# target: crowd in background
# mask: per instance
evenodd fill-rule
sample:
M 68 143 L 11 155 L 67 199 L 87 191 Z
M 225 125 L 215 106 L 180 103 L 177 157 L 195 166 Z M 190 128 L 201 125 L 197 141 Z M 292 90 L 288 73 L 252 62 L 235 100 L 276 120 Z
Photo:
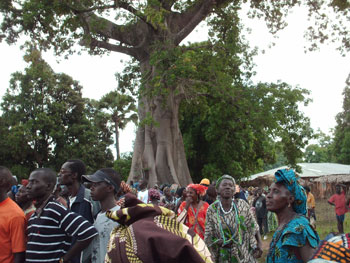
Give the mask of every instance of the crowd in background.
M 228 262 L 255 263 L 262 255 L 262 239 L 267 239 L 268 232 L 274 232 L 265 262 L 339 262 L 337 261 L 323 261 L 325 253 L 323 249 L 317 249 L 320 241 L 315 228 L 315 202 L 311 197 L 309 187 L 304 190 L 293 170 L 278 170 L 275 175 L 276 181 L 269 188 L 251 187 L 242 189 L 231 175 L 223 175 L 213 182 L 205 178 L 198 184 L 190 184 L 186 187 L 170 184 L 155 185 L 149 189 L 147 178 L 128 183 L 121 181 L 120 175 L 112 168 L 103 168 L 90 175 L 86 175 L 86 165 L 80 160 L 68 160 L 62 166 L 58 174 L 47 168 L 36 169 L 30 174 L 29 179 L 18 183 L 6 167 L 0 167 L 0 243 L 4 252 L 0 254 L 0 262 L 9 263 L 16 262 L 90 262 L 94 263 L 107 262 Z M 335 242 L 323 241 L 323 247 L 332 246 Z M 350 255 L 343 251 L 341 257 L 348 259 Z M 348 249 L 342 242 L 341 248 Z

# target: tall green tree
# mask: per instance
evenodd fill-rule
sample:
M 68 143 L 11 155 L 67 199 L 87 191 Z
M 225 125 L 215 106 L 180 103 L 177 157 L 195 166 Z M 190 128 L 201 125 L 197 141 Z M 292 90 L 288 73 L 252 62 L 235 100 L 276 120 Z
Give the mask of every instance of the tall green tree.
M 91 169 L 96 169 L 102 166 L 110 166 L 114 163 L 111 151 L 107 148 L 112 144 L 111 135 L 108 129 L 103 127 L 107 125 L 106 121 L 95 124 L 95 115 L 96 109 L 92 108 L 89 101 L 83 98 L 81 92 L 82 87 L 70 77 L 64 74 L 56 74 L 42 58 L 39 51 L 33 48 L 28 50 L 24 58 L 29 65 L 24 72 L 14 72 L 10 81 L 10 86 L 4 96 L 1 105 L 2 112 L 1 121 L 1 128 L 4 132 L 1 140 L 7 147 L 3 150 L 5 154 L 1 156 L 1 163 L 6 163 L 11 168 L 19 166 L 25 167 L 26 171 L 45 166 L 59 169 L 63 162 L 69 158 L 80 158 L 85 161 Z
M 220 21 L 221 29 L 239 26 L 238 11 L 245 2 L 250 4 L 249 12 L 251 16 L 257 16 L 265 19 L 272 32 L 279 30 L 285 26 L 283 19 L 293 6 L 304 4 L 310 9 L 310 14 L 322 14 L 321 8 L 330 3 L 333 10 L 347 18 L 349 5 L 343 1 L 262 1 L 194 0 L 184 1 L 162 0 L 138 1 L 126 0 L 122 1 L 102 0 L 91 1 L 87 0 L 28 0 L 24 1 L 6 0 L 0 2 L 0 10 L 5 15 L 1 26 L 2 32 L 9 43 L 14 43 L 22 33 L 28 34 L 30 38 L 44 49 L 53 48 L 57 54 L 68 54 L 74 51 L 76 42 L 86 46 L 92 54 L 100 54 L 106 51 L 120 52 L 131 56 L 138 62 L 143 81 L 139 94 L 138 114 L 141 123 L 136 138 L 130 178 L 140 177 L 142 170 L 150 170 L 150 185 L 158 182 L 175 182 L 183 185 L 188 184 L 191 180 L 186 160 L 182 137 L 178 122 L 179 104 L 187 96 L 186 83 L 199 83 L 191 78 L 191 74 L 181 74 L 196 68 L 191 59 L 191 51 L 179 44 L 203 21 L 209 17 L 208 26 L 215 28 Z M 341 37 L 345 47 L 349 48 L 347 35 L 334 33 L 334 37 Z M 172 68 L 174 61 L 182 55 L 181 67 Z M 174 75 L 164 75 L 164 67 L 178 73 Z M 220 41 L 214 38 L 211 44 L 220 45 Z M 315 26 L 322 32 L 323 27 L 318 27 L 319 23 Z M 220 93 L 225 93 L 224 87 L 219 85 L 222 89 Z M 224 30 L 220 30 L 221 36 L 225 35 Z M 316 30 L 312 37 L 318 37 Z M 219 72 L 215 77 L 222 77 Z
M 233 107 L 227 100 L 210 99 L 202 100 L 199 107 L 188 104 L 181 108 L 182 118 L 180 122 L 186 148 L 186 152 L 191 173 L 196 181 L 204 177 L 215 179 L 223 173 L 229 173 L 239 178 L 261 171 L 268 164 L 276 163 L 277 152 L 282 151 L 285 161 L 282 165 L 288 164 L 296 168 L 296 161 L 302 157 L 302 150 L 307 144 L 312 135 L 309 119 L 298 110 L 298 103 L 308 103 L 306 90 L 291 87 L 284 83 L 277 84 L 261 83 L 256 86 L 234 88 L 235 92 L 240 93 L 240 99 Z
M 346 86 L 343 92 L 344 99 L 343 100 L 343 111 L 337 114 L 336 119 L 337 124 L 334 130 L 334 134 L 333 153 L 335 161 L 344 164 L 350 164 L 350 74 L 346 82 Z
M 130 95 L 122 94 L 117 91 L 111 91 L 102 97 L 99 102 L 99 109 L 105 110 L 110 118 L 111 122 L 113 123 L 115 136 L 115 145 L 117 157 L 118 161 L 120 158 L 119 135 L 119 129 L 123 130 L 130 121 L 131 121 L 137 124 L 137 118 L 135 102 L 134 98 Z
M 332 136 L 327 135 L 321 131 L 319 130 L 315 135 L 315 139 L 317 139 L 317 143 L 315 144 L 311 144 L 306 147 L 304 154 L 304 160 L 305 162 L 314 163 L 331 162 L 335 160 L 332 154 L 333 148 L 333 141 L 331 137 Z

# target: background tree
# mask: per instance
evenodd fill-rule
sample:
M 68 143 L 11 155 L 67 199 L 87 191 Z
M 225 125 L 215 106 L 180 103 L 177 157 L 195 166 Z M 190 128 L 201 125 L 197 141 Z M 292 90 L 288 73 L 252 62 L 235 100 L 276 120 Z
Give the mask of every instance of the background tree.
M 333 148 L 333 141 L 331 137 L 332 136 L 327 135 L 321 131 L 319 130 L 315 135 L 316 140 L 317 138 L 317 143 L 315 144 L 311 144 L 306 147 L 304 155 L 304 160 L 305 162 L 314 163 L 333 162 L 334 158 L 332 154 Z
M 346 86 L 343 92 L 344 97 L 343 102 L 343 111 L 337 114 L 336 119 L 337 123 L 334 132 L 333 154 L 336 162 L 344 164 L 350 164 L 350 74 L 346 82 Z
M 132 160 L 132 154 L 130 151 L 129 153 L 125 153 L 121 154 L 121 157 L 122 158 L 115 160 L 113 168 L 121 175 L 122 180 L 127 181 L 130 171 Z
M 123 130 L 130 121 L 131 121 L 137 124 L 137 117 L 136 110 L 135 101 L 131 95 L 122 94 L 117 91 L 111 91 L 102 97 L 99 102 L 99 109 L 105 110 L 113 123 L 114 127 L 115 137 L 115 144 L 117 159 L 120 159 L 119 138 L 119 129 Z
M 261 83 L 257 86 L 245 87 L 241 90 L 234 91 L 241 94 L 240 99 L 234 107 L 229 107 L 226 101 L 208 99 L 195 106 L 188 104 L 183 107 L 181 113 L 182 118 L 180 122 L 183 133 L 190 170 L 195 182 L 204 177 L 214 179 L 224 173 L 229 173 L 239 178 L 262 171 L 269 164 L 275 164 L 279 155 L 283 155 L 283 165 L 289 164 L 296 169 L 296 164 L 303 154 L 301 150 L 306 146 L 312 134 L 309 121 L 298 109 L 298 104 L 302 102 L 307 103 L 307 91 L 297 88 L 293 89 L 284 83 L 278 85 Z
M 121 52 L 131 56 L 137 60 L 143 78 L 142 87 L 139 91 L 139 103 L 138 107 L 139 119 L 142 124 L 137 132 L 130 178 L 139 177 L 144 169 L 150 170 L 150 185 L 159 182 L 176 182 L 184 185 L 191 182 L 186 160 L 182 137 L 178 122 L 178 111 L 181 100 L 185 97 L 184 80 L 182 75 L 163 75 L 163 68 L 171 68 L 174 61 L 183 51 L 178 45 L 190 34 L 199 23 L 209 17 L 208 25 L 219 20 L 230 27 L 237 23 L 237 19 L 225 20 L 229 18 L 237 18 L 237 11 L 245 1 L 205 0 L 177 1 L 165 0 L 135 1 L 111 1 L 105 0 L 91 1 L 87 0 L 71 1 L 40 0 L 16 1 L 7 0 L 0 3 L 0 10 L 5 14 L 1 28 L 9 44 L 15 42 L 22 33 L 28 34 L 32 41 L 36 42 L 44 49 L 53 48 L 57 54 L 68 54 L 74 51 L 76 42 L 83 44 L 94 54 L 100 54 L 105 51 Z M 315 14 L 323 21 L 327 18 L 323 16 L 322 7 L 330 4 L 334 11 L 349 22 L 348 4 L 343 1 L 277 1 L 260 1 L 250 0 L 249 15 L 264 18 L 273 33 L 283 28 L 286 24 L 283 20 L 292 6 L 304 4 L 309 8 L 311 17 Z M 338 34 L 350 27 L 337 27 L 332 38 L 341 38 L 344 47 L 349 48 L 347 34 Z M 317 23 L 316 28 L 310 27 L 313 39 L 320 37 L 323 42 L 323 23 Z M 294 148 L 294 139 L 283 138 L 291 146 L 285 149 Z M 191 62 L 184 56 L 184 68 L 189 69 Z M 232 14 L 232 16 L 219 16 L 223 13 Z
M 1 163 L 5 163 L 17 173 L 23 176 L 36 167 L 52 167 L 57 171 L 68 158 L 80 158 L 87 163 L 90 171 L 102 166 L 111 166 L 113 162 L 113 156 L 108 147 L 112 143 L 111 134 L 106 127 L 106 122 L 95 123 L 95 111 L 90 102 L 82 97 L 81 88 L 77 82 L 67 75 L 54 73 L 47 63 L 43 60 L 39 51 L 32 48 L 27 51 L 24 58 L 29 64 L 24 73 L 20 72 L 13 73 L 10 82 L 10 86 L 3 98 L 1 108 L 3 113 L 1 117 L 2 122 L 1 129 L 3 130 L 1 142 L 5 144 L 3 159 Z M 21 171 L 18 167 L 23 167 Z

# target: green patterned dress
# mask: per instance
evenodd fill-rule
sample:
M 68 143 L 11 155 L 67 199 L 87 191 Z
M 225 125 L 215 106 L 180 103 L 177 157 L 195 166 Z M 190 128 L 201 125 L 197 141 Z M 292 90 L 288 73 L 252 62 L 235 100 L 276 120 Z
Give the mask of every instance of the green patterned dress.
M 259 230 L 258 226 L 254 217 L 250 211 L 250 207 L 248 203 L 240 199 L 236 199 L 233 204 L 233 208 L 230 213 L 224 213 L 221 208 L 219 199 L 208 208 L 206 218 L 205 233 L 204 240 L 211 252 L 213 261 L 219 263 L 227 262 L 248 263 L 255 263 L 256 261 L 253 255 L 253 251 L 257 246 L 255 235 Z M 224 244 L 230 244 L 225 247 Z

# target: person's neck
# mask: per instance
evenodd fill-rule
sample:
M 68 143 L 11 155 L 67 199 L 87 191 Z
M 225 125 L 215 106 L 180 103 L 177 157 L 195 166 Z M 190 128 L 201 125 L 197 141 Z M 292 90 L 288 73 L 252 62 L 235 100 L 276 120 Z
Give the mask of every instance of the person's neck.
M 33 203 L 32 201 L 28 201 L 26 202 L 18 205 L 23 209 L 21 210 L 25 210 L 29 208 Z
M 49 193 L 48 193 L 44 196 L 36 199 L 35 206 L 37 208 L 43 207 L 41 206 L 45 203 L 43 202 L 46 202 L 51 195 L 50 191 Z
M 68 187 L 69 193 L 70 191 L 70 196 L 75 197 L 77 194 L 81 185 L 80 182 L 76 181 L 72 184 L 72 185 Z
M 6 199 L 8 198 L 7 192 L 2 190 L 1 188 L 0 195 L 0 202 L 2 202 Z
M 278 220 L 278 225 L 280 226 L 284 225 L 290 221 L 294 216 L 296 214 L 294 210 L 290 207 L 286 207 L 280 211 L 276 212 L 276 213 Z
M 192 202 L 192 206 L 197 209 L 198 206 L 200 202 L 200 200 L 195 201 L 197 202 Z
M 101 206 L 101 212 L 105 212 L 116 206 L 116 201 L 113 193 L 109 195 L 103 200 L 101 200 L 99 201 Z
M 232 202 L 232 197 L 230 198 L 220 198 L 220 200 L 221 204 L 225 211 L 229 210 L 231 208 Z

